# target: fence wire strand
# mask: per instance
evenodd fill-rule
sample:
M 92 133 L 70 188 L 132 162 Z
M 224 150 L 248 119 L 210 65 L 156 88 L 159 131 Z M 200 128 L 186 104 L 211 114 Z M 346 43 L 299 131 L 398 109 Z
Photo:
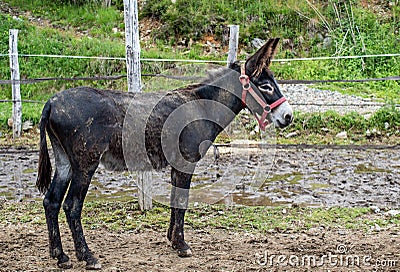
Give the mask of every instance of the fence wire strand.
M 358 150 L 362 151 L 371 150 L 400 150 L 400 144 L 394 145 L 334 145 L 336 144 L 330 145 L 331 144 L 325 145 L 301 144 L 255 144 L 249 147 L 259 148 L 276 148 L 280 150 L 294 149 L 309 150 Z M 15 154 L 21 154 L 38 153 L 39 151 L 38 149 L 20 148 L 16 148 L 0 147 L 0 155 Z M 249 148 L 248 144 L 214 144 L 217 148 L 221 147 L 238 148 Z M 49 151 L 52 152 L 51 148 Z

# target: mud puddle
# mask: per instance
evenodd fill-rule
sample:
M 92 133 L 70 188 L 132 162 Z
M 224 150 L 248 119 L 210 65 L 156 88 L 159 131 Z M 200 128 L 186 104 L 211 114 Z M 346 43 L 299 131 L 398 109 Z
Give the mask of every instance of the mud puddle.
M 316 149 L 306 149 L 280 148 L 276 150 L 261 150 L 218 147 L 219 158 L 216 160 L 212 149 L 195 171 L 191 192 L 191 204 L 196 206 L 199 202 L 252 205 L 264 205 L 268 206 L 293 204 L 308 206 L 369 206 L 400 207 L 400 150 Z M 1 152 L 0 157 L 0 198 L 17 201 L 42 198 L 35 187 L 38 156 L 37 152 L 21 152 L 13 153 Z M 111 172 L 99 167 L 93 179 L 87 199 L 111 199 L 126 200 L 137 196 L 136 174 L 127 172 Z M 168 168 L 162 171 L 152 173 L 154 200 L 168 204 L 170 187 L 169 180 L 170 170 Z

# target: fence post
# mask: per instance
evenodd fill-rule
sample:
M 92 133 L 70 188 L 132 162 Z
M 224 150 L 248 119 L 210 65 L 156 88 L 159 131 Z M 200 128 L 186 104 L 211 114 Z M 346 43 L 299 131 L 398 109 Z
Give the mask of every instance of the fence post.
M 229 49 L 227 63 L 228 68 L 230 64 L 236 61 L 238 52 L 239 34 L 239 26 L 237 25 L 230 25 L 229 28 L 230 28 L 229 45 Z
M 19 82 L 20 78 L 18 56 L 18 30 L 14 29 L 9 29 L 9 51 L 10 65 L 12 85 L 12 97 L 13 105 L 12 109 L 13 133 L 13 139 L 21 137 L 22 115 L 22 107 L 20 89 L 20 84 Z
M 131 92 L 141 92 L 141 77 L 140 54 L 139 24 L 138 17 L 138 7 L 137 0 L 124 0 L 125 33 L 126 41 L 126 61 L 127 69 L 128 91 Z M 138 199 L 139 205 L 141 210 L 148 210 L 152 209 L 152 193 L 151 172 L 147 171 L 137 171 Z
M 229 49 L 227 61 L 227 67 L 229 67 L 231 63 L 234 63 L 237 59 L 238 50 L 239 38 L 239 25 L 229 25 L 230 30 L 229 39 Z M 225 199 L 227 205 L 231 205 L 233 202 L 233 198 L 232 194 L 229 194 Z M 230 135 L 231 135 L 233 130 L 232 127 L 232 123 L 224 130 Z
M 227 67 L 229 67 L 231 63 L 234 63 L 237 59 L 238 50 L 239 36 L 239 26 L 237 25 L 230 25 L 229 28 L 230 28 L 229 41 L 229 49 L 227 61 Z M 228 134 L 232 134 L 232 125 L 230 124 L 225 130 Z

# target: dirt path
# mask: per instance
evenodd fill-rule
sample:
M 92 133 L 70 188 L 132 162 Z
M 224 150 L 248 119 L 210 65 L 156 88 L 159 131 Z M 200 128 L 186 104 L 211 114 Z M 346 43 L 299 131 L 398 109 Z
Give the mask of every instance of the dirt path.
M 238 271 L 400 271 L 400 236 L 399 229 L 385 230 L 378 232 L 371 232 L 336 230 L 312 229 L 302 233 L 272 233 L 268 235 L 255 235 L 247 233 L 234 233 L 221 230 L 198 230 L 188 229 L 187 234 L 187 239 L 194 251 L 194 256 L 190 258 L 180 259 L 171 248 L 163 232 L 148 229 L 140 233 L 114 233 L 103 230 L 86 230 L 90 247 L 100 259 L 103 266 L 103 271 Z M 56 268 L 56 261 L 51 259 L 48 254 L 47 233 L 44 225 L 0 225 L 0 271 L 61 271 Z M 61 225 L 64 248 L 71 257 L 75 267 L 67 271 L 75 272 L 84 270 L 84 263 L 78 263 L 72 253 L 73 246 L 65 225 Z

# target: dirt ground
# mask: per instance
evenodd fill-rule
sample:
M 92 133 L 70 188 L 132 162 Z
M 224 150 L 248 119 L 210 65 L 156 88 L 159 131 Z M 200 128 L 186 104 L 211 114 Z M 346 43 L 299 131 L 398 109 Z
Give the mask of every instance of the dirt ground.
M 272 232 L 266 235 L 241 232 L 236 233 L 218 229 L 195 229 L 187 228 L 186 239 L 193 249 L 194 256 L 186 259 L 179 258 L 170 246 L 165 234 L 166 230 L 149 229 L 141 232 L 128 232 L 118 233 L 103 229 L 85 229 L 88 245 L 102 263 L 103 271 L 367 271 L 400 271 L 400 226 L 393 229 L 376 229 L 369 231 L 314 228 L 303 232 L 292 232 L 286 233 Z M 272 168 L 273 172 L 258 195 L 245 199 L 246 194 L 240 188 L 234 195 L 234 202 L 264 199 L 266 203 L 253 203 L 262 205 L 274 202 L 284 204 L 305 204 L 309 205 L 354 207 L 375 205 L 381 208 L 399 208 L 400 176 L 400 150 L 371 150 L 341 149 L 329 149 L 291 149 L 277 150 Z M 48 252 L 47 230 L 45 225 L 25 224 L 13 225 L 0 223 L 0 271 L 62 271 L 56 267 L 56 261 L 50 258 Z M 0 200 L 21 201 L 40 198 L 34 187 L 36 174 L 37 154 L 28 152 L 11 153 L 4 151 L 0 156 Z M 106 195 L 111 199 L 134 196 L 133 186 L 125 174 L 110 173 L 100 168 L 88 197 L 94 198 Z M 71 258 L 74 265 L 70 272 L 85 271 L 85 264 L 75 259 L 70 232 L 63 222 L 61 228 L 64 249 Z M 237 158 L 233 161 L 227 160 L 231 166 L 228 178 L 242 176 L 238 169 L 255 169 L 255 162 L 250 158 Z M 212 177 L 214 172 L 202 170 Z M 224 165 L 218 165 L 219 169 L 225 169 Z M 247 185 L 246 180 L 238 181 Z M 198 176 L 208 176 L 204 173 Z
M 103 267 L 102 271 L 400 271 L 400 229 L 366 233 L 359 231 L 312 229 L 302 233 L 271 233 L 267 235 L 255 235 L 247 233 L 234 233 L 216 229 L 208 230 L 199 230 L 189 229 L 185 235 L 193 250 L 194 256 L 190 258 L 179 258 L 169 245 L 164 232 L 149 229 L 139 233 L 115 233 L 104 230 L 87 230 L 87 239 L 92 250 L 99 258 Z M 62 271 L 56 268 L 56 260 L 51 259 L 48 254 L 47 232 L 44 225 L 30 225 L 0 225 L 0 271 Z M 73 245 L 65 225 L 61 225 L 61 229 L 65 250 L 70 256 L 74 265 L 73 269 L 67 270 L 72 272 L 85 270 L 85 262 L 77 262 L 73 252 Z

